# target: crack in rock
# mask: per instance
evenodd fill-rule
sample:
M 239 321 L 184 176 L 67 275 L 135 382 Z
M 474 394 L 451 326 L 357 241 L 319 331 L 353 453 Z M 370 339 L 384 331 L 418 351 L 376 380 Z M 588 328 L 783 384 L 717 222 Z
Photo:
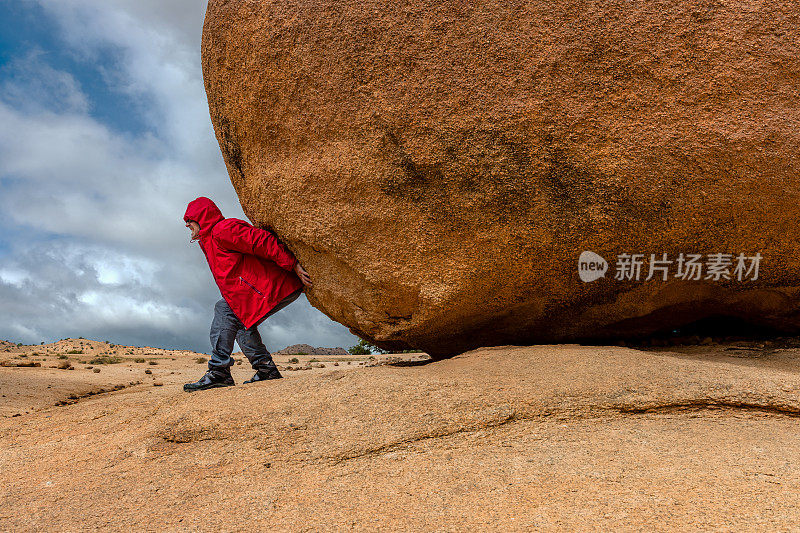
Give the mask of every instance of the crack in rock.
M 722 399 L 700 398 L 691 400 L 637 405 L 615 405 L 601 406 L 595 405 L 559 412 L 552 409 L 546 409 L 536 413 L 527 414 L 514 411 L 501 419 L 472 427 L 464 427 L 411 437 L 358 452 L 331 457 L 326 460 L 321 458 L 313 462 L 326 462 L 333 465 L 360 458 L 384 455 L 404 446 L 431 439 L 442 439 L 461 434 L 469 434 L 488 429 L 492 430 L 515 422 L 541 420 L 547 418 L 555 418 L 561 420 L 582 420 L 607 417 L 610 412 L 625 415 L 684 413 L 711 410 L 731 410 L 762 413 L 775 416 L 800 417 L 800 407 Z

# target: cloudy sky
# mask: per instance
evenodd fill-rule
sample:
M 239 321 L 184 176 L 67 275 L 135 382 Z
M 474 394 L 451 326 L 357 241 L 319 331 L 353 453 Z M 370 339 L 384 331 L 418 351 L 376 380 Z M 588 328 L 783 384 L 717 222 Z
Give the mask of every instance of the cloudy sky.
M 190 244 L 182 219 L 186 204 L 197 196 L 212 197 L 227 217 L 246 218 L 230 183 L 210 123 L 200 67 L 200 40 L 206 0 L 0 0 L 0 338 L 29 344 L 80 336 L 117 343 L 209 351 L 208 333 L 215 300 L 221 298 L 198 244 Z M 315 309 L 303 297 L 262 324 L 259 331 L 271 352 L 295 343 L 349 347 L 359 339 Z

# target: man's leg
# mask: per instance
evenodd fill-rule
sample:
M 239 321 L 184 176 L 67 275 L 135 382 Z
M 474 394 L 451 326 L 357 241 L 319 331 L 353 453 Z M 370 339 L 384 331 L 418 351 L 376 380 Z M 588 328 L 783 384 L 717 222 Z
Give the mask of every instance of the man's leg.
M 224 299 L 220 299 L 215 305 L 215 311 L 210 332 L 210 338 L 212 350 L 212 355 L 208 364 L 209 370 L 216 370 L 225 372 L 229 372 L 230 367 L 234 362 L 231 355 L 237 334 L 244 327 Z
M 212 357 L 208 364 L 209 370 L 197 382 L 184 384 L 184 391 L 191 392 L 217 387 L 231 386 L 235 384 L 230 372 L 230 366 L 234 363 L 231 354 L 236 334 L 243 325 L 237 319 L 223 298 L 216 303 L 214 317 L 211 328 L 210 337 L 212 348 Z
M 249 329 L 241 329 L 237 335 L 237 341 L 244 354 L 247 356 L 251 364 L 256 371 L 256 375 L 251 379 L 244 382 L 247 383 L 264 379 L 273 379 L 282 377 L 270 354 L 264 345 L 259 332 L 257 328 L 265 319 L 296 300 L 303 291 L 301 288 L 282 299 L 269 313 L 268 313 Z
M 269 374 L 279 372 L 269 352 L 263 343 L 259 332 L 257 326 L 253 326 L 249 329 L 240 329 L 237 335 L 236 339 L 245 356 L 246 356 L 255 370 L 264 372 Z

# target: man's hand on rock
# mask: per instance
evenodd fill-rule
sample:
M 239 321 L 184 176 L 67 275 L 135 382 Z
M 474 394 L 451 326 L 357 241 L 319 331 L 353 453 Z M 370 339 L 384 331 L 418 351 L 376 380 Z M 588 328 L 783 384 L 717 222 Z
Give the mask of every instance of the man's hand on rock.
M 313 284 L 309 275 L 302 267 L 298 261 L 294 268 L 295 273 L 296 273 L 305 286 L 312 287 Z

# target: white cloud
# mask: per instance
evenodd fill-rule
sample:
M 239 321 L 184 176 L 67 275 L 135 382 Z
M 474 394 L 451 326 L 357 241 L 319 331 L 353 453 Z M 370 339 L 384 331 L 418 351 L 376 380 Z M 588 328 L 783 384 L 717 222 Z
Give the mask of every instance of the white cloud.
M 17 287 L 21 287 L 26 282 L 31 280 L 29 273 L 25 270 L 13 268 L 0 268 L 0 282 Z
M 93 117 L 93 94 L 85 92 L 73 73 L 57 69 L 39 49 L 11 63 L 0 86 L 0 211 L 11 252 L 0 256 L 0 336 L 15 336 L 23 342 L 82 335 L 126 343 L 186 347 L 206 351 L 213 304 L 220 296 L 197 244 L 189 244 L 182 217 L 187 202 L 198 196 L 213 197 L 227 217 L 245 218 L 229 180 L 209 120 L 200 66 L 200 37 L 206 0 L 155 1 L 151 0 L 24 0 L 39 5 L 58 23 L 66 51 L 102 69 L 110 94 L 123 95 L 137 103 L 118 112 L 135 114 L 148 126 L 145 132 L 124 132 Z M 356 339 L 344 327 L 333 322 L 301 299 L 268 319 L 260 328 L 266 345 L 273 351 L 294 343 L 350 346 Z
M 3 73 L 6 79 L 0 86 L 0 94 L 5 101 L 17 109 L 33 112 L 45 109 L 79 113 L 86 113 L 89 108 L 88 100 L 75 79 L 70 73 L 57 70 L 52 68 L 41 59 L 44 54 L 41 50 L 31 50 L 23 57 L 14 59 L 3 67 Z
M 165 328 L 175 333 L 179 333 L 185 329 L 193 315 L 188 310 L 174 305 L 142 299 L 127 295 L 90 290 L 78 295 L 78 301 L 93 310 L 93 317 L 112 327 L 125 327 L 148 326 L 155 322 L 162 324 Z

